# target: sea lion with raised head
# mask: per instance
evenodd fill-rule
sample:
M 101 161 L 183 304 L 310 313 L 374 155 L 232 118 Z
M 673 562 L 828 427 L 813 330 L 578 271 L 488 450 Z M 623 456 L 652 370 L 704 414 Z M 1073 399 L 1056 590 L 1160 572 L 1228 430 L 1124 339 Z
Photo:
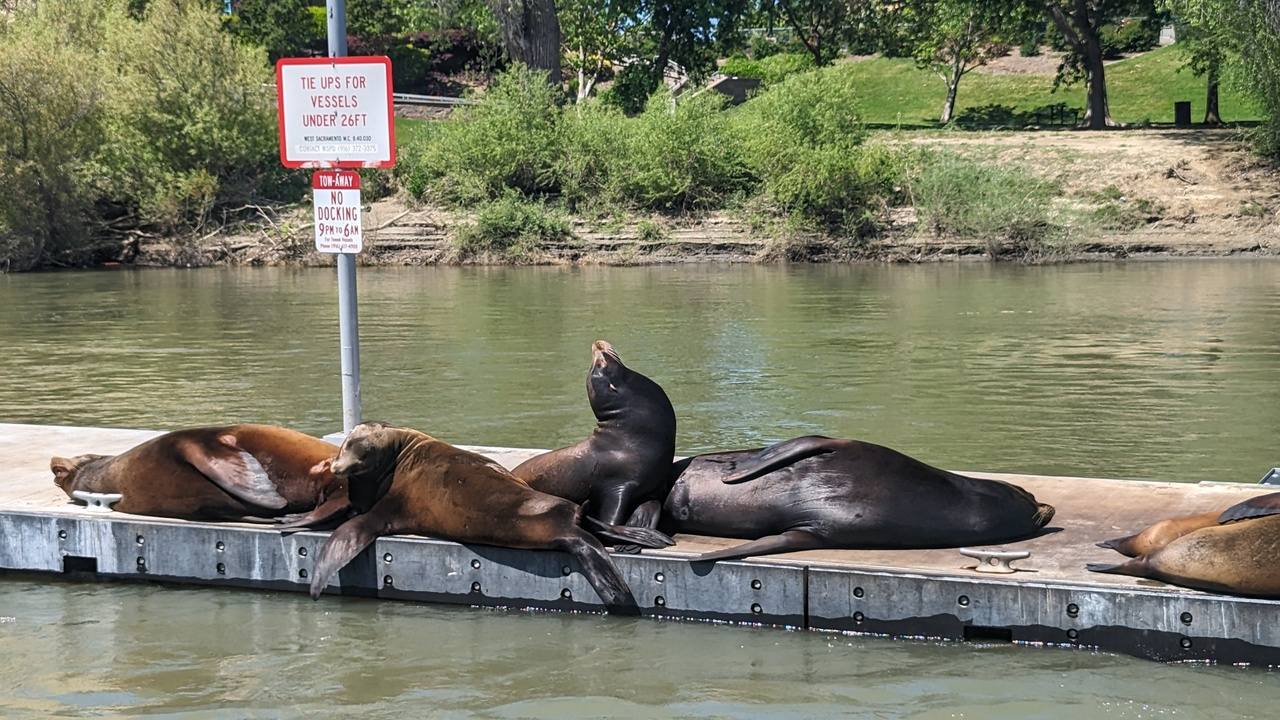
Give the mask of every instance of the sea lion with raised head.
M 601 543 L 579 525 L 585 521 L 597 532 L 623 542 L 663 548 L 672 540 L 652 530 L 608 526 L 585 518 L 579 505 L 533 489 L 490 459 L 455 447 L 416 430 L 377 423 L 363 423 L 349 432 L 332 464 L 333 472 L 347 483 L 351 505 L 359 514 L 336 529 L 322 548 L 309 592 L 317 599 L 333 575 L 380 536 L 403 533 L 428 535 L 460 542 L 524 549 L 550 549 L 566 552 L 576 559 L 593 588 L 612 612 L 637 613 L 635 599 Z
M 72 458 L 54 457 L 49 461 L 55 484 L 71 498 L 78 491 L 122 496 L 112 509 L 134 514 L 207 521 L 239 521 L 287 523 L 295 527 L 312 526 L 340 516 L 348 507 L 344 485 L 334 477 L 329 464 L 337 448 L 329 443 L 297 431 L 277 426 L 245 424 L 228 426 L 195 428 L 165 433 L 116 456 L 88 454 Z
M 1018 486 L 1001 481 L 973 478 L 935 468 L 889 448 L 858 441 L 808 435 L 761 449 L 700 455 L 674 463 L 674 484 L 663 505 L 661 530 L 746 539 L 752 542 L 698 556 L 697 560 L 718 560 L 818 548 L 909 549 L 995 544 L 1031 537 L 1050 521 L 1055 510 Z
M 512 473 L 535 489 L 578 503 L 586 503 L 589 516 L 608 525 L 636 525 L 648 522 L 627 521 L 644 501 L 660 501 L 668 485 L 671 462 L 675 453 L 676 419 L 672 404 L 660 386 L 646 376 L 627 367 L 611 344 L 598 339 L 592 346 L 592 360 L 587 379 L 588 400 L 598 423 L 591 435 L 581 442 L 534 457 L 517 466 Z M 651 508 L 655 515 L 659 502 L 653 502 Z
M 1210 513 L 1162 521 L 1133 536 L 1099 544 L 1124 553 L 1139 553 L 1128 561 L 1116 564 L 1091 563 L 1086 566 L 1089 571 L 1155 579 L 1177 585 L 1210 591 L 1258 597 L 1280 598 L 1280 563 L 1275 562 L 1280 553 L 1280 493 L 1271 493 L 1246 500 L 1218 513 Z

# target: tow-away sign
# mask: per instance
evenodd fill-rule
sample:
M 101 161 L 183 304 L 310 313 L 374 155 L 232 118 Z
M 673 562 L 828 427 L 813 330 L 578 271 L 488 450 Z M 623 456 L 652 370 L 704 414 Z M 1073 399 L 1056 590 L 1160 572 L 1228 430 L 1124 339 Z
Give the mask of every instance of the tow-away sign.
M 285 167 L 392 167 L 395 161 L 391 64 L 387 56 L 300 58 L 280 58 L 276 65 L 281 162 Z
M 360 177 L 357 172 L 346 170 L 318 170 L 312 176 L 315 241 L 317 251 L 325 253 L 359 253 L 362 249 L 361 205 L 360 200 Z

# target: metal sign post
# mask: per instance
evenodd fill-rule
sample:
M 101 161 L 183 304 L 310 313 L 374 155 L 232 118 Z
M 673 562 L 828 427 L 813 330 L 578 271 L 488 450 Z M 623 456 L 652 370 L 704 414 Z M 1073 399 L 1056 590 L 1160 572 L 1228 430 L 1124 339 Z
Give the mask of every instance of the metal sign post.
M 359 361 L 359 342 L 355 255 L 350 253 L 342 253 L 337 256 L 340 331 L 342 404 L 343 408 L 343 432 L 349 432 L 360 422 L 362 413 L 361 401 Z M 329 57 L 343 57 L 347 55 L 346 12 L 344 0 L 327 0 L 327 29 Z
M 396 157 L 391 62 L 386 56 L 347 57 L 345 0 L 327 0 L 329 58 L 280 58 L 276 64 L 276 76 L 281 162 L 287 168 L 317 168 L 312 179 L 317 251 L 337 254 L 343 431 L 349 431 L 362 420 L 355 254 L 361 250 L 358 168 L 391 168 Z

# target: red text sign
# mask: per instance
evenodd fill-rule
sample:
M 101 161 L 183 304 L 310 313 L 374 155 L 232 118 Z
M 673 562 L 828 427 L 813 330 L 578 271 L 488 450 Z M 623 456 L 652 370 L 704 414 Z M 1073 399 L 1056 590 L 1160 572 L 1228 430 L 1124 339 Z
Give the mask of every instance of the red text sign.
M 305 58 L 281 58 L 276 64 L 281 161 L 287 167 L 391 167 L 395 161 L 394 115 L 390 59 L 380 56 L 370 57 Z

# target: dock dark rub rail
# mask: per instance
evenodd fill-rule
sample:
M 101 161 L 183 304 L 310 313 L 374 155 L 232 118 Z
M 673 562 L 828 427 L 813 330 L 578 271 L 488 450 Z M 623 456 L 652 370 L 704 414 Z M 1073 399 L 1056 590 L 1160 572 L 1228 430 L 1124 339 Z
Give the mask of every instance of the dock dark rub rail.
M 840 567 L 793 560 L 691 563 L 678 552 L 613 555 L 646 615 L 889 636 L 1015 642 L 1097 648 L 1162 661 L 1205 661 L 1280 666 L 1280 602 L 1186 592 L 1153 591 L 1036 581 L 1021 573 L 1016 581 L 977 576 L 921 574 Z M 328 533 L 306 532 L 285 536 L 276 531 L 243 526 L 144 520 L 128 516 L 55 515 L 11 510 L 0 513 L 0 570 L 54 573 L 93 571 L 99 578 L 133 579 L 306 592 L 313 563 Z M 509 550 L 412 537 L 392 537 L 380 539 L 341 573 L 328 591 L 379 598 L 483 606 L 599 611 L 598 597 L 565 554 Z

